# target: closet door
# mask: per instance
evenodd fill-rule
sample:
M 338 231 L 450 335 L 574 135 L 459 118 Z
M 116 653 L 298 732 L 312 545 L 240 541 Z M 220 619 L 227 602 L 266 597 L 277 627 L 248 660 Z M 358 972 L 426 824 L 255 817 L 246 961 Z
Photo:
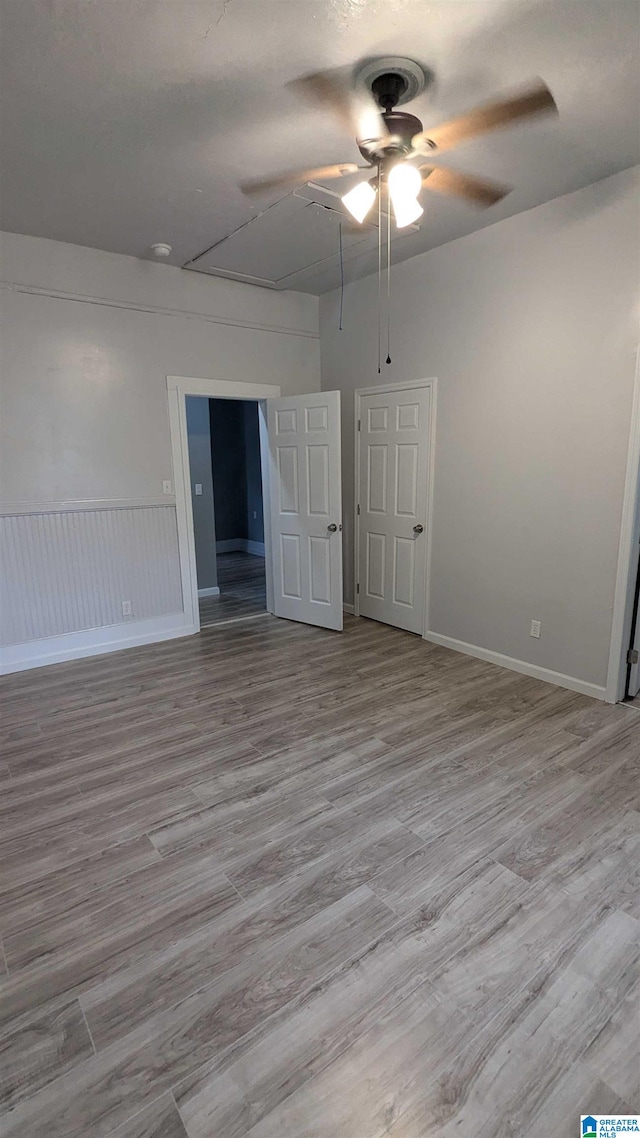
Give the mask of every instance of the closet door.
M 358 517 L 357 611 L 361 615 L 422 635 L 424 630 L 424 617 L 427 556 L 427 520 L 431 395 L 431 388 L 408 388 L 403 390 L 393 389 L 359 396 Z

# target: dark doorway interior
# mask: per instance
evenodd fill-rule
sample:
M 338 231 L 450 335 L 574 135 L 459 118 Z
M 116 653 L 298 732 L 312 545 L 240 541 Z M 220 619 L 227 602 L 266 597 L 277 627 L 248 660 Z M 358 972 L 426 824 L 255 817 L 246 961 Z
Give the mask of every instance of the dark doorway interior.
M 227 621 L 257 616 L 266 611 L 263 496 L 260 445 L 259 410 L 257 401 L 193 398 L 187 400 L 187 410 L 200 619 L 201 627 Z

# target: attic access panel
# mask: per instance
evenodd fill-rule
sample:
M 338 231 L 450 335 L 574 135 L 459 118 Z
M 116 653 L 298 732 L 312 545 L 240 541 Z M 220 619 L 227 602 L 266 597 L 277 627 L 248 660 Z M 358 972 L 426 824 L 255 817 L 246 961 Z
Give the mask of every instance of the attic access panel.
M 287 278 L 337 253 L 339 236 L 339 216 L 323 205 L 294 194 L 289 194 L 188 263 L 185 267 L 208 273 L 226 275 L 275 288 L 285 287 Z M 368 230 L 357 232 L 343 232 L 343 248 L 345 252 L 365 240 Z
M 342 207 L 339 197 L 326 189 L 309 183 L 294 193 L 290 193 L 186 264 L 185 268 L 212 275 L 223 276 L 276 289 L 294 287 L 301 275 L 339 261 L 339 226 L 342 221 L 342 249 L 345 262 L 360 253 L 377 248 L 377 230 L 375 219 L 359 227 Z

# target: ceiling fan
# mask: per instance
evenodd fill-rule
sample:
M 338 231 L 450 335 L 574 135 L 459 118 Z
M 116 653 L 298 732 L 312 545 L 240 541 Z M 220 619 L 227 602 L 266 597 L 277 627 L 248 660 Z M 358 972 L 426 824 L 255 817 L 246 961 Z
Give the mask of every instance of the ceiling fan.
M 418 198 L 423 187 L 439 193 L 457 195 L 480 207 L 488 207 L 501 200 L 512 188 L 437 164 L 417 160 L 431 159 L 465 141 L 538 115 L 558 113 L 553 96 L 542 79 L 531 83 L 523 89 L 427 130 L 416 116 L 397 110 L 398 106 L 416 97 L 429 83 L 431 74 L 412 60 L 393 57 L 366 61 L 355 73 L 351 84 L 338 72 L 325 71 L 305 76 L 288 84 L 290 89 L 336 113 L 343 125 L 353 134 L 366 166 L 345 163 L 289 172 L 240 184 L 244 193 L 250 195 L 297 186 L 308 181 L 324 181 L 354 174 L 361 170 L 373 171 L 373 176 L 358 183 L 342 197 L 342 202 L 358 223 L 363 223 L 377 199 L 379 209 L 382 196 L 390 198 L 397 227 L 402 228 L 416 221 L 424 213 Z

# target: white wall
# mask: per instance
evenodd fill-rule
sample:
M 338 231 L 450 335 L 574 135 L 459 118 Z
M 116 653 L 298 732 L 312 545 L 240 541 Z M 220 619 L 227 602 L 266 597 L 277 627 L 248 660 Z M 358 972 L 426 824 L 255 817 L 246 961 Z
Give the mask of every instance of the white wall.
M 353 392 L 357 387 L 437 376 L 438 400 L 430 623 L 433 632 L 601 687 L 606 679 L 640 309 L 638 174 L 635 168 L 402 263 L 392 270 L 392 363 L 378 379 L 376 360 L 376 281 L 374 276 L 346 287 L 343 332 L 338 331 L 338 293 L 328 294 L 321 302 L 322 386 L 343 391 L 347 602 L 353 599 Z M 528 636 L 531 617 L 543 621 L 540 641 Z
M 274 292 L 125 257 L 35 238 L 3 233 L 0 284 L 2 406 L 0 430 L 0 515 L 39 517 L 44 512 L 78 512 L 91 555 L 116 556 L 105 537 L 96 538 L 89 519 L 96 510 L 173 506 L 173 499 L 163 495 L 162 480 L 172 480 L 166 374 L 280 384 L 283 394 L 319 389 L 318 299 L 300 294 Z M 162 552 L 139 564 L 140 588 L 160 556 L 164 573 L 177 563 L 177 546 L 173 538 Z M 76 611 L 71 622 L 75 631 L 104 626 L 100 606 Z M 53 535 L 44 555 L 55 564 L 64 554 Z M 38 642 L 50 625 L 45 622 L 31 634 Z M 24 653 L 33 662 L 40 647 L 32 644 Z M 48 642 L 41 652 L 55 656 L 59 647 Z M 5 604 L 24 604 L 24 597 L 12 597 Z M 51 526 L 51 535 L 62 532 L 61 527 Z M 74 648 L 69 640 L 58 651 Z M 65 602 L 71 615 L 71 594 Z M 18 650 L 10 655 L 16 667 Z

